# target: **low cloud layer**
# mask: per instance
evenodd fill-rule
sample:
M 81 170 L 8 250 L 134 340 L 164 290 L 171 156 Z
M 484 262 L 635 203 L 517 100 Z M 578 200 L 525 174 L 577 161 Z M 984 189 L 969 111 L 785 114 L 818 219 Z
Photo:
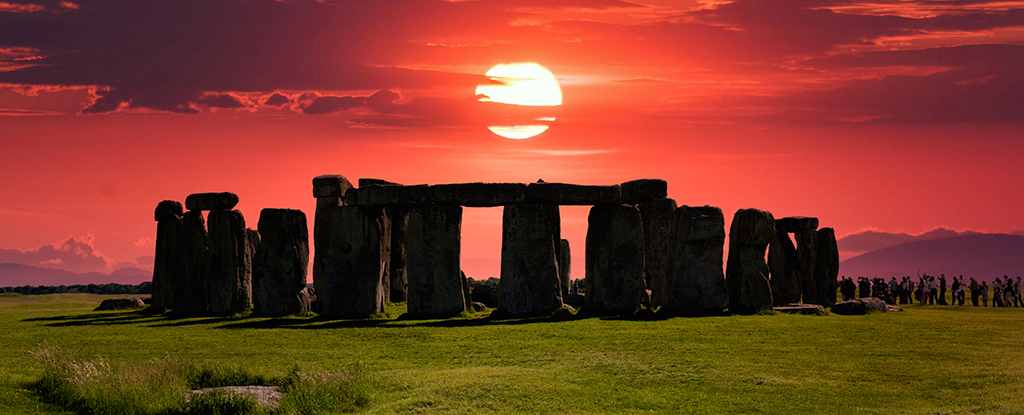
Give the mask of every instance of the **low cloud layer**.
M 107 273 L 124 268 L 138 268 L 151 270 L 153 265 L 153 256 L 143 256 L 131 261 L 114 262 L 98 251 L 93 246 L 94 239 L 92 234 L 84 237 L 72 236 L 61 242 L 43 246 L 33 250 L 23 251 L 15 249 L 0 249 L 0 263 L 12 263 L 43 268 L 56 269 L 79 273 L 92 272 L 100 272 Z

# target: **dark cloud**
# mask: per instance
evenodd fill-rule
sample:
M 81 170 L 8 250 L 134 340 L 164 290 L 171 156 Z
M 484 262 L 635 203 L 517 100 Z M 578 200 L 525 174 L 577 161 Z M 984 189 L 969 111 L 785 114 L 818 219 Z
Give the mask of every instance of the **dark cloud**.
M 12 249 L 0 249 L 0 263 L 14 263 L 38 267 L 57 269 L 75 272 L 106 272 L 108 268 L 108 259 L 93 248 L 91 237 L 80 238 L 76 237 L 69 237 L 66 241 L 52 245 L 45 245 L 35 250 L 23 251 Z
M 292 103 L 292 98 L 283 94 L 279 93 L 274 93 L 263 101 L 263 105 L 268 107 L 279 108 Z
M 302 112 L 309 115 L 324 114 L 328 114 L 346 110 L 363 106 L 366 101 L 366 97 L 340 96 L 321 96 L 312 100 L 310 104 L 302 108 Z
M 241 98 L 233 94 L 227 93 L 209 93 L 199 98 L 195 103 L 215 108 L 226 108 L 231 109 L 246 108 L 250 106 L 248 103 Z

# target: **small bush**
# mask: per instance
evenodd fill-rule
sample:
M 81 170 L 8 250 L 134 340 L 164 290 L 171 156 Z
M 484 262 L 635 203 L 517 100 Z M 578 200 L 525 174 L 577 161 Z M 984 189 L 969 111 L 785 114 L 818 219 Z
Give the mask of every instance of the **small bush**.
M 0 297 L 19 297 L 23 296 L 23 294 L 15 292 L 2 292 L 4 293 L 0 293 Z

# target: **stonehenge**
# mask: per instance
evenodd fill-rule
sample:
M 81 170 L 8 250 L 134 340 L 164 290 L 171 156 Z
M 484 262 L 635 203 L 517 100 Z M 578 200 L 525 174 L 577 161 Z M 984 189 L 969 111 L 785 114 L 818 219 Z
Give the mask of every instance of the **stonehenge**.
M 314 218 L 294 209 L 262 209 L 256 230 L 247 228 L 235 193 L 194 193 L 181 202 L 170 200 L 159 202 L 154 212 L 157 228 L 153 283 L 153 309 L 177 312 L 228 315 L 250 311 L 267 316 L 284 316 L 313 310 L 328 318 L 365 318 L 385 311 L 388 302 L 406 302 L 409 316 L 416 318 L 444 318 L 487 305 L 510 317 L 543 316 L 562 308 L 569 297 L 589 315 L 625 315 L 647 306 L 674 315 L 749 314 L 799 302 L 829 307 L 835 303 L 838 251 L 833 228 L 818 228 L 818 218 L 802 216 L 776 218 L 768 211 L 744 208 L 734 213 L 729 231 L 729 252 L 725 259 L 725 217 L 720 207 L 679 205 L 668 197 L 666 181 L 654 179 L 635 180 L 613 185 L 582 185 L 539 181 L 534 183 L 470 183 L 405 185 L 378 179 L 359 178 L 357 187 L 341 174 L 313 177 Z M 461 266 L 461 228 L 463 207 L 503 207 L 500 280 L 497 287 L 470 287 Z M 569 241 L 561 238 L 560 205 L 590 206 L 580 294 L 572 290 Z M 312 276 L 313 290 L 307 288 L 307 267 Z

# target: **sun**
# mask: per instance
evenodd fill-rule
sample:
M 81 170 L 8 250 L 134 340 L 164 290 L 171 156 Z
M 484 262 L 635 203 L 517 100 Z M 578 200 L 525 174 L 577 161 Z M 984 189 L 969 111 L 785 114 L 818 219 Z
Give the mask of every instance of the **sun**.
M 562 104 L 562 91 L 553 73 L 537 63 L 513 63 L 496 65 L 484 74 L 498 83 L 481 85 L 476 88 L 476 94 L 480 96 L 479 101 L 525 106 L 558 106 Z M 547 130 L 549 126 L 541 124 L 531 125 L 491 126 L 489 130 L 502 137 L 514 139 L 523 139 L 535 136 Z M 533 121 L 553 121 L 554 117 L 542 117 Z

